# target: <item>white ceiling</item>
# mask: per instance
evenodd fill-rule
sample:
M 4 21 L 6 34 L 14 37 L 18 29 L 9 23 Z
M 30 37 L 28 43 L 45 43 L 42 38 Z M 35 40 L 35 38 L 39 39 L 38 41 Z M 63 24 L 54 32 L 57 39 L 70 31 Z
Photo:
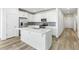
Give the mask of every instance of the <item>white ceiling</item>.
M 77 13 L 77 8 L 63 8 L 61 9 L 64 14 L 66 15 L 70 14 L 68 15 L 75 14 Z
M 52 9 L 56 9 L 54 8 L 20 8 L 26 10 L 30 12 L 34 13 L 42 11 Z
M 53 9 L 57 9 L 55 8 L 21 8 L 21 9 L 28 11 L 32 13 L 36 13 L 42 11 Z M 63 13 L 63 14 L 68 15 L 69 14 L 73 14 L 77 13 L 77 8 L 60 8 Z

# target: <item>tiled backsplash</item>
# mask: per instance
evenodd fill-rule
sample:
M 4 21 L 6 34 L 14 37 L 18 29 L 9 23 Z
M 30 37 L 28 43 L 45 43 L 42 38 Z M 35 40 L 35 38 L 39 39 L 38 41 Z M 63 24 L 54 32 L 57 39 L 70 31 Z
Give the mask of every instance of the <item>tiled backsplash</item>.
M 40 22 L 28 22 L 28 25 L 40 25 L 42 23 Z M 47 22 L 48 24 L 48 26 L 56 26 L 56 22 Z

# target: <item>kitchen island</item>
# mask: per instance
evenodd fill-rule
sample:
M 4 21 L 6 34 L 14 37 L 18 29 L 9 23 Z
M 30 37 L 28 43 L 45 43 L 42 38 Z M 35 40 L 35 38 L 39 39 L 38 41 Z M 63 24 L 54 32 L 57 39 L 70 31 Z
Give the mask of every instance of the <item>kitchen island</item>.
M 51 30 L 49 29 L 35 28 L 31 28 L 28 27 L 24 28 L 20 28 L 21 32 L 21 40 L 31 46 L 35 48 L 35 49 L 42 50 L 47 50 L 51 47 L 52 41 L 52 37 Z

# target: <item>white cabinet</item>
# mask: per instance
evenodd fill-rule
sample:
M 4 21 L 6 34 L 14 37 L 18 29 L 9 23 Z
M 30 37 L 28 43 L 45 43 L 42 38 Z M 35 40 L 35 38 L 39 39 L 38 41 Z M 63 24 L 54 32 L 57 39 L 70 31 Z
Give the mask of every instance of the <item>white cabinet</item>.
M 34 18 L 34 15 L 28 13 L 28 14 L 27 18 L 29 22 L 33 22 Z
M 47 22 L 56 22 L 58 18 L 57 17 L 57 11 L 56 10 L 52 10 L 50 11 L 38 13 L 34 15 L 34 20 L 33 18 L 34 22 L 41 22 L 42 17 L 43 18 L 46 18 L 47 20 Z
M 46 50 L 50 48 L 52 43 L 52 39 L 51 30 L 47 29 L 38 29 L 40 30 L 36 29 L 28 28 L 24 28 L 22 29 L 21 30 L 21 40 L 26 43 L 39 50 Z
M 31 14 L 26 12 L 20 11 L 19 12 L 19 17 L 26 17 L 28 22 L 33 22 L 33 18 L 35 17 L 32 16 L 35 16 Z
M 28 13 L 27 12 L 19 11 L 19 17 L 24 17 L 28 18 Z
M 34 15 L 34 20 L 33 18 L 34 22 L 41 22 L 42 17 L 43 18 L 47 18 L 45 13 L 39 13 Z
M 41 17 L 42 19 L 41 14 L 35 14 L 34 17 L 33 21 L 36 22 L 41 22 Z
M 47 21 L 48 22 L 56 22 L 57 18 L 57 13 L 49 12 L 50 13 L 46 13 Z
M 55 36 L 56 36 L 56 27 L 50 26 L 46 26 L 46 28 L 51 30 L 51 34 Z

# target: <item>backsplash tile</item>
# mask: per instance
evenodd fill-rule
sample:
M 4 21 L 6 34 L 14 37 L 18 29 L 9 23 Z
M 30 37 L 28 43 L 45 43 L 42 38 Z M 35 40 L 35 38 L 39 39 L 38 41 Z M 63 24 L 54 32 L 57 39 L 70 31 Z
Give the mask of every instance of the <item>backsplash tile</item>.
M 28 25 L 41 25 L 41 22 L 28 22 Z M 47 22 L 48 24 L 48 26 L 56 26 L 56 22 Z

